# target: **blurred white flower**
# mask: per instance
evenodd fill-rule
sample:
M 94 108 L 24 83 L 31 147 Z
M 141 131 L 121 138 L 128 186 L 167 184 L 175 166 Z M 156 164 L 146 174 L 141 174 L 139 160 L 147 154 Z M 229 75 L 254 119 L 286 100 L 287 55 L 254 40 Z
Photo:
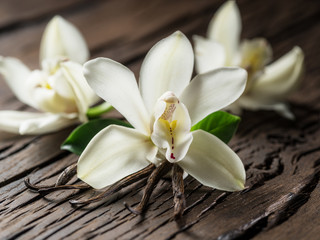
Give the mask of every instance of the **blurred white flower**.
M 245 92 L 238 100 L 227 108 L 235 114 L 241 114 L 241 109 L 259 110 L 257 109 L 273 110 L 277 111 L 281 115 L 290 119 L 294 118 L 288 107 L 284 102 L 285 98 L 298 87 L 303 72 L 304 62 L 304 55 L 301 49 L 296 46 L 292 50 L 272 64 L 268 65 L 272 59 L 272 50 L 266 39 L 261 38 L 257 38 L 250 40 L 245 40 L 240 43 L 241 23 L 240 13 L 235 1 L 227 1 L 218 10 L 210 22 L 208 30 L 208 38 L 204 38 L 200 36 L 193 36 L 195 46 L 196 70 L 200 74 L 224 66 L 240 66 L 248 71 L 248 80 Z
M 88 48 L 80 32 L 70 23 L 61 17 L 56 15 L 48 24 L 41 41 L 40 54 L 41 70 L 30 71 L 20 60 L 10 57 L 0 57 L 0 72 L 11 89 L 20 101 L 42 112 L 0 111 L 0 130 L 13 133 L 26 134 L 41 134 L 59 130 L 80 121 L 81 122 L 87 121 L 86 113 L 89 106 L 97 102 L 98 98 L 88 85 L 83 76 L 81 64 L 88 60 L 89 52 Z
M 141 67 L 139 89 L 133 73 L 126 67 L 114 61 L 104 58 L 98 58 L 87 62 L 84 66 L 85 76 L 89 84 L 99 96 L 116 108 L 129 122 L 136 129 L 113 125 L 108 126 L 97 134 L 90 142 L 79 159 L 77 173 L 79 178 L 95 188 L 101 188 L 110 185 L 123 178 L 142 169 L 151 163 L 159 165 L 166 161 L 177 164 L 189 174 L 205 185 L 216 188 L 229 191 L 241 190 L 244 186 L 245 176 L 244 166 L 238 156 L 223 142 L 215 136 L 202 130 L 190 131 L 193 125 L 211 113 L 220 109 L 235 101 L 244 92 L 247 75 L 246 71 L 240 68 L 223 68 L 203 74 L 198 75 L 190 82 L 193 69 L 194 55 L 190 42 L 182 33 L 178 31 L 157 43 L 148 53 Z

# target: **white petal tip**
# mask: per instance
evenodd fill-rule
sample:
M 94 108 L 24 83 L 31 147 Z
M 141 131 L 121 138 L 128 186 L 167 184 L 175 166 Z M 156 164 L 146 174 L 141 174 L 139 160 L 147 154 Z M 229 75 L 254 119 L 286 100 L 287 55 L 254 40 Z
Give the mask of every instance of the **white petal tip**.
M 49 22 L 46 27 L 42 37 L 40 49 L 40 62 L 41 62 L 47 59 L 66 58 L 79 63 L 83 63 L 88 59 L 89 55 L 89 50 L 83 37 L 79 30 L 71 23 L 62 17 L 56 14 Z
M 65 19 L 63 17 L 59 15 L 55 15 L 52 19 L 52 21 L 57 20 Z
M 89 72 L 90 72 L 90 68 L 94 67 L 99 64 L 104 62 L 106 63 L 110 62 L 121 65 L 119 63 L 112 60 L 112 59 L 101 57 L 99 57 L 88 61 L 85 63 L 84 62 L 83 69 L 83 73 L 86 74 Z
M 230 1 L 226 1 L 226 3 L 222 6 L 228 7 L 226 6 L 233 7 L 237 6 L 235 1 L 233 0 L 228 0 Z
M 233 0 L 229 0 L 227 1 L 222 5 L 220 9 L 222 13 L 224 10 L 224 13 L 228 13 L 228 11 L 239 12 L 239 9 L 236 3 L 237 2 Z
M 239 9 L 235 1 L 226 1 L 217 11 L 213 17 L 209 24 L 208 31 L 208 38 L 216 41 L 223 45 L 225 49 L 226 53 L 226 61 L 228 65 L 233 65 L 232 62 L 234 57 L 238 50 L 239 45 L 239 41 L 241 29 L 241 18 Z
M 58 24 L 59 20 L 60 21 L 66 20 L 64 18 L 59 15 L 56 15 L 49 21 L 48 26 L 52 24 Z
M 298 46 L 295 46 L 293 49 L 294 53 L 295 52 L 297 59 L 299 59 L 302 65 L 303 63 L 304 57 L 304 53 L 302 49 Z
M 185 35 L 184 33 L 179 30 L 176 31 L 166 38 L 171 38 L 169 37 L 176 38 L 177 40 L 186 39 L 189 43 L 189 41 Z
M 237 182 L 236 186 L 235 191 L 240 191 L 245 189 L 244 182 L 245 184 L 245 181 L 239 180 L 237 180 Z
M 302 54 L 303 56 L 303 52 L 302 49 L 298 46 L 296 46 L 292 49 L 298 54 Z
M 290 111 L 288 106 L 286 105 L 280 105 L 279 103 L 279 107 L 274 109 L 282 116 L 287 119 L 294 121 L 295 119 L 295 118 L 294 114 Z
M 226 186 L 221 188 L 216 188 L 223 191 L 233 192 L 237 191 L 241 191 L 245 189 L 245 179 L 241 180 L 243 179 L 238 179 L 234 178 L 233 181 L 234 182 L 229 182 L 228 187 L 226 187 L 227 185 Z M 245 173 L 244 174 L 245 176 Z
M 175 36 L 180 37 L 185 36 L 180 30 L 178 30 L 172 34 Z

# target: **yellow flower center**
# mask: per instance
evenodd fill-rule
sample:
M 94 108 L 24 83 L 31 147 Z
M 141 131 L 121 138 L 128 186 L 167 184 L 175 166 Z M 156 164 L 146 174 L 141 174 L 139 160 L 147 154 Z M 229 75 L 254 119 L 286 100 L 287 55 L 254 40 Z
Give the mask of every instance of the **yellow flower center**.
M 244 41 L 241 51 L 242 58 L 241 60 L 240 67 L 241 67 L 247 70 L 248 74 L 248 78 L 246 87 L 245 92 L 249 91 L 254 81 L 258 74 L 262 72 L 265 66 L 271 59 L 272 51 L 270 47 L 267 42 L 263 39 L 257 39 L 248 41 Z
M 50 84 L 46 81 L 42 81 L 44 82 L 39 83 L 38 87 L 43 88 L 47 88 L 45 89 L 51 90 L 52 88 Z

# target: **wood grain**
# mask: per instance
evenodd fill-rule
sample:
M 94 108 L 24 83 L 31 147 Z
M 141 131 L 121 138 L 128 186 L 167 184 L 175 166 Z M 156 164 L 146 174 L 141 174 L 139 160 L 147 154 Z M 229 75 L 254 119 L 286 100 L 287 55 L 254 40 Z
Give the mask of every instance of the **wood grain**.
M 263 111 L 255 112 L 245 111 L 238 131 L 230 144 L 244 162 L 246 168 L 248 189 L 241 193 L 227 193 L 205 187 L 189 176 L 185 181 L 186 208 L 181 220 L 175 222 L 172 218 L 174 208 L 171 181 L 161 180 L 151 196 L 147 212 L 143 217 L 133 215 L 124 207 L 123 202 L 135 207 L 141 200 L 144 183 L 138 182 L 101 201 L 87 206 L 73 207 L 67 201 L 72 198 L 84 200 L 95 195 L 94 191 L 68 190 L 40 195 L 27 190 L 22 180 L 28 175 L 33 183 L 53 184 L 63 169 L 77 160 L 77 156 L 58 149 L 61 143 L 71 131 L 72 127 L 56 133 L 42 136 L 17 136 L 0 132 L 0 239 L 319 239 L 320 223 L 320 187 L 319 183 L 320 155 L 320 86 L 319 76 L 320 1 L 286 0 L 282 1 L 238 0 L 238 4 L 241 12 L 243 24 L 242 38 L 266 37 L 273 46 L 275 60 L 298 44 L 304 51 L 306 60 L 305 75 L 301 89 L 288 99 L 297 120 L 289 121 L 280 117 L 275 112 Z M 59 14 L 75 24 L 80 29 L 87 41 L 93 57 L 103 56 L 112 58 L 128 66 L 138 75 L 141 63 L 146 53 L 157 41 L 179 29 L 191 39 L 193 34 L 205 35 L 208 24 L 213 14 L 223 1 L 205 0 L 150 1 L 138 0 L 104 0 L 31 1 L 1 0 L 0 5 L 0 55 L 18 57 L 32 69 L 39 66 L 38 60 L 40 39 L 46 24 L 54 15 Z M 0 109 L 30 110 L 30 108 L 19 102 L 1 78 L 0 83 Z

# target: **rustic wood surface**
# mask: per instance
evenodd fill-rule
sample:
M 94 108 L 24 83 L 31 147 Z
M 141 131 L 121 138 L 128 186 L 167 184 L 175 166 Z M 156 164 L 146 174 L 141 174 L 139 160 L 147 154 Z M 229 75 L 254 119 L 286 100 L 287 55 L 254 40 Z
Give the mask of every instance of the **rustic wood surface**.
M 0 132 L 0 239 L 217 239 L 320 239 L 320 185 L 319 180 L 320 158 L 320 73 L 319 63 L 320 49 L 320 2 L 316 0 L 278 0 L 262 1 L 239 0 L 238 4 L 243 18 L 243 38 L 266 37 L 272 45 L 276 59 L 291 49 L 294 45 L 298 45 L 304 50 L 306 58 L 306 71 L 301 89 L 289 98 L 292 110 L 296 116 L 296 122 L 280 118 L 276 113 L 265 111 L 245 112 L 237 133 L 229 145 L 238 153 L 246 166 L 248 191 L 241 193 L 226 193 L 205 187 L 190 177 L 185 180 L 187 209 L 181 221 L 172 221 L 173 203 L 171 183 L 163 179 L 151 197 L 147 212 L 143 217 L 130 214 L 124 207 L 123 201 L 134 207 L 139 201 L 142 193 L 142 183 L 128 187 L 103 201 L 82 208 L 73 208 L 65 198 L 87 198 L 93 195 L 93 191 L 62 191 L 41 196 L 26 189 L 23 181 L 28 175 L 33 183 L 53 183 L 63 169 L 77 160 L 77 156 L 59 149 L 60 145 L 74 127 L 56 133 L 40 136 L 17 136 Z M 66 0 L 62 1 L 46 0 L 0 0 L 0 55 L 18 57 L 31 68 L 38 68 L 40 38 L 46 24 L 55 14 L 60 14 L 78 27 L 85 37 L 90 48 L 92 58 L 100 56 L 109 57 L 130 67 L 137 74 L 144 56 L 150 47 L 162 38 L 179 29 L 191 38 L 193 34 L 205 35 L 210 18 L 223 1 L 211 0 L 159 0 L 155 1 L 139 0 Z M 31 110 L 16 99 L 4 82 L 0 78 L 0 109 Z M 113 112 L 112 116 L 120 116 Z

